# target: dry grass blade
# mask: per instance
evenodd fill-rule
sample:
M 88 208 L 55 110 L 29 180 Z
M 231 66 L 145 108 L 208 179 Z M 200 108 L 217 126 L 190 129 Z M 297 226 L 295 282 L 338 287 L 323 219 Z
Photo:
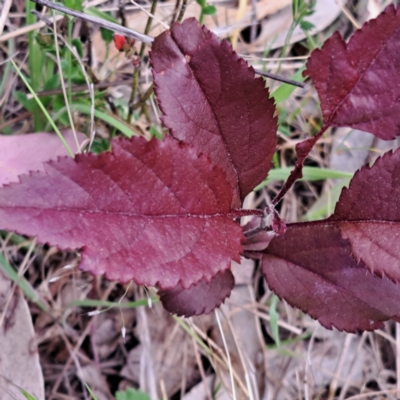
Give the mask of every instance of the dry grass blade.
M 47 245 L 38 246 L 29 239 L 0 230 L 0 268 L 11 280 L 1 277 L 0 285 L 10 285 L 5 296 L 0 293 L 0 371 L 4 359 L 19 362 L 22 371 L 30 365 L 18 355 L 25 348 L 40 359 L 47 400 L 91 399 L 86 383 L 98 400 L 121 398 L 116 393 L 128 394 L 127 388 L 139 387 L 152 399 L 177 399 L 186 400 L 224 398 L 259 400 L 327 399 L 331 400 L 400 399 L 400 324 L 389 322 L 376 332 L 352 335 L 326 330 L 313 320 L 274 296 L 265 283 L 257 263 L 241 263 L 232 294 L 215 314 L 187 319 L 173 317 L 162 310 L 154 288 L 145 289 L 134 284 L 115 284 L 78 270 L 79 252 L 60 251 Z M 32 112 L 25 106 L 38 96 L 59 129 L 62 124 L 76 126 L 76 132 L 87 132 L 87 138 L 79 138 L 80 150 L 90 139 L 89 152 L 109 151 L 110 138 L 122 134 L 161 138 L 166 133 L 156 98 L 148 52 L 155 36 L 172 26 L 171 17 L 199 17 L 200 7 L 197 2 L 171 0 L 154 2 L 96 0 L 77 3 L 85 8 L 94 7 L 93 16 L 65 7 L 55 0 L 33 0 L 37 4 L 51 8 L 35 14 L 41 21 L 28 25 L 23 1 L 3 0 L 0 18 L 0 134 L 17 136 L 32 132 Z M 273 27 L 291 16 L 291 0 L 232 1 L 210 0 L 205 5 L 217 7 L 216 14 L 204 16 L 205 25 L 221 38 L 234 33 L 240 54 L 273 89 L 279 119 L 278 146 L 273 160 L 275 168 L 260 188 L 246 197 L 243 208 L 263 210 L 281 189 L 280 175 L 295 163 L 295 146 L 320 129 L 322 118 L 318 98 L 312 84 L 297 82 L 313 47 L 320 47 L 334 30 L 339 30 L 347 40 L 354 29 L 382 11 L 388 0 L 369 0 L 364 8 L 355 1 L 318 0 L 318 12 L 304 19 L 317 25 L 317 31 L 297 32 L 287 49 L 288 57 L 281 58 L 282 49 L 275 39 L 284 44 L 288 29 Z M 329 130 L 318 143 L 307 160 L 306 180 L 298 181 L 278 206 L 281 217 L 291 223 L 307 218 L 321 218 L 335 208 L 334 194 L 344 185 L 332 175 L 329 179 L 308 175 L 312 171 L 340 170 L 341 176 L 353 174 L 352 164 L 369 162 L 389 148 L 377 141 L 360 142 L 360 131 Z M 46 60 L 39 72 L 43 78 L 34 94 L 29 94 L 12 67 L 5 69 L 11 59 L 30 83 L 33 74 L 27 61 L 27 36 L 31 32 Z M 143 42 L 143 52 L 136 42 L 127 54 L 115 50 L 110 32 L 108 42 L 103 40 L 99 26 Z M 38 352 L 20 339 L 32 320 L 35 332 L 30 344 L 38 343 Z M 70 16 L 72 35 L 65 34 L 60 12 Z M 15 339 L 10 352 L 3 339 L 8 331 Z M 134 83 L 134 99 L 130 102 L 133 70 L 142 77 Z M 26 389 L 19 379 L 25 377 L 16 370 L 14 383 Z M 3 398 L 19 398 L 21 393 L 10 390 Z M 149 16 L 153 21 L 150 30 L 143 32 Z M 112 242 L 108 229 L 98 233 Z M 22 318 L 17 308 L 24 303 L 26 313 Z M 385 144 L 396 149 L 400 140 Z M 105 12 L 113 23 L 100 18 Z M 36 362 L 37 385 L 41 384 Z M 207 58 L 202 69 L 211 67 Z M 245 281 L 239 272 L 248 271 Z M 152 199 L 143 195 L 143 204 Z M 72 55 L 69 67 L 66 54 Z M 269 73 L 278 70 L 282 76 Z M 319 22 L 329 25 L 322 29 Z

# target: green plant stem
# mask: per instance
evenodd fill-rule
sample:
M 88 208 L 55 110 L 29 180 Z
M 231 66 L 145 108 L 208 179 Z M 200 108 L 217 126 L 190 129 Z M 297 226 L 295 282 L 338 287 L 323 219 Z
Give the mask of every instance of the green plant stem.
M 72 89 L 71 91 L 72 85 L 72 55 L 70 51 L 68 49 L 67 54 L 67 58 L 68 78 L 67 76 L 68 81 L 68 85 L 67 89 L 68 91 L 67 96 L 69 104 L 73 103 L 72 102 Z M 73 22 L 71 17 L 68 17 L 67 37 L 67 41 L 70 46 L 72 46 L 72 34 Z M 57 40 L 56 36 L 54 40 Z
M 310 49 L 308 50 L 312 51 L 317 48 L 318 45 L 317 44 L 309 33 L 308 31 L 304 31 L 305 34 L 307 38 L 309 45 Z
M 30 75 L 32 86 L 35 90 L 36 88 L 36 78 L 34 60 L 33 54 L 34 46 L 34 35 L 33 31 L 28 33 L 29 58 L 28 60 L 29 68 L 31 76 Z M 26 18 L 26 23 L 27 25 L 31 25 L 35 23 L 36 22 L 36 18 L 35 17 L 31 12 L 34 8 L 32 3 L 30 0 L 26 0 L 25 2 Z
M 67 151 L 69 155 L 73 158 L 74 158 L 74 154 L 67 143 L 64 138 L 47 111 L 31 86 L 27 80 L 13 60 L 11 59 L 10 61 L 13 65 L 17 73 L 28 89 L 32 95 L 38 105 L 39 109 L 42 110 L 42 111 L 52 127 L 60 139 Z
M 61 61 L 57 34 L 56 30 L 57 28 L 55 20 L 55 13 L 53 9 L 53 14 L 54 18 L 53 23 L 54 43 L 56 52 L 56 55 L 59 72 L 63 95 L 65 100 L 68 116 L 70 124 L 75 140 L 77 148 L 78 150 L 80 147 L 79 142 L 78 142 L 72 114 L 70 108 L 72 98 L 71 83 L 71 77 L 72 69 L 70 72 L 71 62 L 71 53 L 70 49 L 71 43 L 67 41 L 68 47 L 68 52 L 67 50 L 68 58 L 68 70 L 69 68 L 68 75 L 68 92 L 66 91 Z M 69 24 L 68 27 L 69 30 Z
M 133 114 L 134 108 L 133 109 L 134 104 L 134 100 L 138 89 L 139 80 L 140 76 L 140 67 L 136 67 L 134 71 L 132 83 L 132 89 L 130 98 L 129 103 L 129 107 L 127 119 L 127 122 L 130 123 Z M 155 14 L 158 0 L 153 0 L 152 5 L 150 11 L 150 15 L 148 18 L 144 33 L 147 36 L 150 30 L 153 18 L 150 16 Z M 146 43 L 142 42 L 139 53 L 139 59 L 141 62 L 144 54 L 145 47 L 145 44 Z
M 28 299 L 35 303 L 41 310 L 49 314 L 49 310 L 46 304 L 42 302 L 37 293 L 31 285 L 23 276 L 19 276 L 17 272 L 14 269 L 7 261 L 1 253 L 0 255 L 0 270 L 20 288 Z
M 285 40 L 281 53 L 281 58 L 284 58 L 286 55 L 290 40 L 297 25 L 297 23 L 295 19 L 295 16 L 292 17 L 294 18 L 292 23 L 293 24 L 291 24 L 287 34 Z M 275 74 L 279 74 L 282 65 L 282 61 L 280 60 L 278 64 L 278 66 L 275 72 Z
M 92 299 L 78 300 L 74 300 L 67 304 L 63 312 L 61 320 L 61 324 L 64 328 L 66 326 L 66 322 L 67 312 L 69 308 L 76 307 L 97 307 L 95 308 L 103 307 L 107 308 L 98 312 L 102 312 L 107 311 L 113 308 L 118 307 L 121 309 L 125 309 L 141 307 L 149 305 L 149 300 L 150 300 L 152 304 L 157 303 L 160 299 L 153 297 L 148 299 L 143 299 L 131 302 L 124 303 L 120 302 L 115 302 L 99 300 Z
M 129 138 L 133 136 L 140 136 L 140 133 L 132 129 L 132 126 L 117 116 L 111 113 L 95 109 L 94 112 L 94 117 L 98 118 L 107 123 L 111 126 L 119 131 Z M 76 111 L 83 114 L 91 116 L 92 112 L 91 106 L 85 104 L 77 103 L 73 103 L 69 106 L 71 111 Z M 67 112 L 67 107 L 62 107 L 57 113 L 53 115 L 53 120 L 57 121 L 63 113 Z
M 85 385 L 89 393 L 92 398 L 92 400 L 98 400 L 97 396 L 95 394 L 87 383 L 85 383 Z
M 336 170 L 327 169 L 316 167 L 303 167 L 303 178 L 298 180 L 305 181 L 314 181 L 330 179 L 349 179 L 355 174 Z M 271 182 L 274 181 L 285 181 L 289 176 L 293 169 L 293 167 L 282 168 L 277 168 L 271 169 L 268 175 L 267 179 L 262 182 L 254 188 L 254 192 L 260 190 Z
M 41 85 L 42 77 L 42 73 L 43 55 L 41 50 L 39 46 L 35 40 L 35 32 L 28 32 L 28 62 L 29 68 L 30 82 L 32 87 L 35 92 L 39 90 Z M 35 104 L 33 109 L 34 129 L 36 131 L 42 130 L 43 126 L 43 120 L 42 116 L 40 112 L 40 108 Z M 29 0 L 25 0 L 26 20 L 26 24 L 29 25 L 36 23 L 36 18 L 31 12 L 34 8 L 33 3 Z
M 182 318 L 175 315 L 171 315 L 174 319 L 187 334 L 193 338 L 200 347 L 204 350 L 206 354 L 210 355 L 214 355 L 211 349 L 204 343 L 203 342 L 193 330 L 184 322 Z
M 142 306 L 148 306 L 148 299 L 143 299 L 135 301 L 123 303 L 121 302 L 116 302 L 106 301 L 91 299 L 86 299 L 84 300 L 74 300 L 66 305 L 65 310 L 72 307 L 107 307 L 108 310 L 112 308 L 117 307 L 125 309 L 134 308 Z M 154 305 L 156 303 L 160 300 L 156 297 L 149 298 Z

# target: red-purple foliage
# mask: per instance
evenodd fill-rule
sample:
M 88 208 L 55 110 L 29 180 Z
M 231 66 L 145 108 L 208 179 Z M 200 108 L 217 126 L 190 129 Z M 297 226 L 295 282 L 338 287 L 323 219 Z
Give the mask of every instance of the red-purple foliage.
M 105 274 L 109 279 L 124 282 L 133 280 L 139 284 L 156 285 L 162 288 L 174 288 L 179 282 L 185 289 L 204 278 L 209 280 L 219 272 L 229 268 L 231 260 L 240 261 L 242 232 L 238 224 L 232 220 L 235 215 L 231 207 L 232 200 L 237 194 L 237 189 L 231 187 L 223 171 L 205 156 L 200 155 L 190 146 L 167 137 L 163 142 L 155 140 L 148 142 L 141 138 L 113 141 L 113 153 L 77 155 L 75 159 L 65 157 L 45 164 L 45 171 L 21 177 L 21 183 L 3 187 L 0 192 L 0 219 L 2 228 L 28 235 L 36 235 L 38 240 L 65 249 L 76 249 L 83 248 L 80 268 L 95 274 Z
M 297 146 L 298 159 L 294 171 L 277 196 L 265 210 L 240 210 L 243 199 L 268 173 L 276 145 L 276 128 L 275 109 L 262 79 L 254 79 L 254 71 L 232 51 L 231 46 L 191 19 L 175 25 L 154 40 L 151 56 L 157 98 L 171 136 L 162 142 L 139 139 L 112 141 L 113 152 L 99 155 L 86 154 L 44 163 L 44 170 L 19 177 L 21 181 L 0 188 L 0 227 L 28 235 L 36 235 L 38 240 L 63 248 L 82 249 L 81 269 L 97 274 L 103 273 L 110 279 L 158 286 L 161 301 L 169 311 L 188 316 L 213 311 L 230 293 L 235 281 L 229 268 L 232 260 L 239 261 L 240 255 L 259 260 L 269 286 L 282 298 L 317 319 L 325 326 L 349 331 L 377 329 L 387 319 L 400 320 L 400 205 L 400 151 L 386 154 L 371 167 L 365 167 L 356 173 L 348 188 L 343 191 L 333 216 L 323 221 L 286 225 L 273 208 L 301 174 L 302 165 L 313 146 L 329 126 L 349 126 L 367 130 L 386 140 L 400 134 L 400 87 L 397 83 L 400 69 L 400 10 L 390 6 L 383 14 L 354 34 L 347 46 L 337 33 L 311 55 L 306 72 L 313 80 L 320 96 L 325 123 L 320 132 Z M 237 219 L 244 215 L 258 216 L 242 229 Z
M 382 322 L 391 318 L 400 318 L 400 285 L 393 282 L 386 278 L 381 278 L 369 272 L 362 261 L 358 262 L 354 259 L 349 241 L 342 238 L 340 230 L 334 226 L 325 224 L 311 225 L 295 224 L 288 227 L 287 232 L 283 235 L 274 239 L 266 250 L 261 254 L 262 266 L 269 287 L 292 305 L 301 309 L 320 321 L 327 328 L 334 326 L 339 329 L 349 331 L 377 329 L 382 326 Z
M 174 26 L 156 38 L 152 46 L 151 59 L 154 81 L 156 86 L 155 91 L 160 108 L 164 113 L 163 122 L 170 130 L 171 135 L 177 139 L 190 143 L 200 152 L 206 153 L 214 162 L 222 167 L 234 185 L 239 185 L 241 201 L 257 185 L 265 179 L 271 167 L 271 159 L 276 149 L 277 139 L 277 121 L 274 117 L 275 107 L 262 78 L 254 79 L 255 73 L 232 49 L 228 42 L 220 39 L 192 18 Z M 233 206 L 240 206 L 240 198 Z
M 188 289 L 183 289 L 179 283 L 174 289 L 168 290 L 160 290 L 158 293 L 165 309 L 178 315 L 189 316 L 204 314 L 209 313 L 219 306 L 230 294 L 234 286 L 234 278 L 231 270 L 225 270 L 217 274 L 209 283 L 204 279 L 195 284 Z
M 334 214 L 327 221 L 341 228 L 342 237 L 347 238 L 351 246 L 352 253 L 357 262 L 362 261 L 370 271 L 374 272 L 381 276 L 386 276 L 395 281 L 400 281 L 400 149 L 393 153 L 389 152 L 377 160 L 372 167 L 366 166 L 357 172 L 351 182 L 349 188 L 343 190 L 336 207 Z
M 258 255 L 262 258 L 263 270 L 270 287 L 280 296 L 308 313 L 327 327 L 333 326 L 350 331 L 375 329 L 382 325 L 382 321 L 400 317 L 400 284 L 396 283 L 400 278 L 400 204 L 400 149 L 393 153 L 389 152 L 377 160 L 372 167 L 366 166 L 356 173 L 349 186 L 343 190 L 333 215 L 327 220 L 289 225 L 286 233 L 274 239 L 267 249 Z
M 303 72 L 304 76 L 310 76 L 316 86 L 320 100 L 325 126 L 346 126 L 370 132 L 383 139 L 387 140 L 392 139 L 400 134 L 400 86 L 398 82 L 398 72 L 400 68 L 400 9 L 390 5 L 379 17 L 368 22 L 352 36 L 347 45 L 339 33 L 335 33 L 326 41 L 321 49 L 313 52 L 307 63 L 307 69 Z

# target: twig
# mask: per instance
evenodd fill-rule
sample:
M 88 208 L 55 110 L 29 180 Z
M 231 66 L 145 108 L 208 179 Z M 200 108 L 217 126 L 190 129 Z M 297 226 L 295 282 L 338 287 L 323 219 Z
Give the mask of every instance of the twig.
M 144 43 L 150 43 L 154 41 L 154 38 L 146 34 L 142 34 L 133 30 L 129 29 L 117 24 L 107 21 L 103 19 L 94 17 L 90 15 L 80 12 L 71 9 L 52 2 L 48 0 L 31 0 L 37 4 L 42 5 L 55 10 L 81 19 L 98 25 L 102 27 L 119 33 L 127 37 L 135 39 Z
M 143 106 L 150 97 L 152 95 L 154 87 L 154 83 L 152 83 L 145 93 L 143 95 L 139 101 L 134 104 L 133 105 L 133 110 L 135 110 Z
M 171 24 L 170 22 L 171 26 L 176 20 L 176 18 L 177 16 L 180 3 L 180 0 L 175 0 L 175 5 L 173 13 L 171 19 Z
M 11 7 L 12 1 L 10 0 L 5 0 L 5 2 L 3 5 L 2 12 L 1 10 L 0 17 L 0 35 L 2 34 L 5 24 L 6 20 L 8 16 L 10 7 Z
M 127 27 L 127 23 L 125 15 L 125 2 L 121 0 L 119 0 L 118 11 L 118 16 L 120 17 L 122 26 Z
M 295 81 L 290 79 L 285 78 L 278 75 L 263 71 L 258 69 L 254 69 L 254 70 L 256 73 L 256 74 L 270 78 L 274 80 L 289 84 L 295 86 L 302 88 L 306 87 L 305 86 L 304 83 Z
M 142 42 L 142 44 L 139 57 L 142 58 L 144 51 L 144 43 L 152 43 L 155 39 L 148 35 L 151 25 L 152 18 L 149 17 L 148 26 L 146 25 L 145 33 L 143 34 L 114 23 L 79 12 L 60 5 L 47 0 L 31 0 L 36 3 L 66 14 L 76 17 L 88 22 L 94 23 L 105 28 L 119 33 L 127 37 L 133 38 Z M 278 81 L 299 87 L 304 88 L 304 84 L 273 74 L 255 69 L 255 72 L 260 75 L 265 76 Z M 136 95 L 138 82 L 135 82 L 135 74 L 132 86 L 132 92 L 130 102 L 130 117 L 131 115 L 134 97 Z M 184 15 L 186 8 L 187 0 L 183 0 L 180 12 L 177 21 L 180 22 Z M 153 16 L 157 4 L 157 0 L 152 3 L 152 7 L 149 14 Z M 137 76 L 137 80 L 139 77 L 139 72 L 135 72 Z
M 184 14 L 186 10 L 187 4 L 187 0 L 182 0 L 182 3 L 181 8 L 179 14 L 177 18 L 177 22 L 181 22 L 183 18 Z
M 30 117 L 33 114 L 29 111 L 25 112 L 12 119 L 10 119 L 1 124 L 0 125 L 0 132 L 4 129 L 20 121 Z
M 129 109 L 128 113 L 127 122 L 129 123 L 132 117 L 134 109 L 134 101 L 138 87 L 140 75 L 140 67 L 136 67 L 133 76 L 132 85 L 132 89 L 130 98 L 129 103 Z M 151 28 L 152 21 L 153 19 L 152 15 L 154 15 L 157 5 L 157 0 L 153 0 L 149 15 L 145 29 L 145 35 L 147 35 Z M 141 61 L 143 57 L 145 48 L 145 44 L 144 41 L 141 45 L 139 53 L 139 60 Z

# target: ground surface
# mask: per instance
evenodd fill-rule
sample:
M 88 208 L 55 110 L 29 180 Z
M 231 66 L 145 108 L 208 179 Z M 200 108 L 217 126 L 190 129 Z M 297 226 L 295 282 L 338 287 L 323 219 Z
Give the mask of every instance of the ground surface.
M 40 399 L 90 399 L 87 384 L 98 400 L 115 398 L 117 391 L 138 387 L 151 398 L 196 400 L 233 398 L 242 399 L 395 399 L 400 387 L 400 327 L 392 322 L 385 324 L 385 328 L 372 333 L 352 334 L 326 330 L 315 321 L 281 301 L 268 289 L 257 265 L 247 260 L 233 267 L 237 283 L 231 296 L 220 309 L 209 315 L 187 319 L 173 317 L 149 299 L 156 295 L 153 289 L 115 283 L 78 271 L 79 252 L 63 252 L 2 231 L 0 239 L 2 256 L 26 280 L 17 284 L 6 278 L 3 264 L 0 269 L 0 399 L 25 399 L 15 384 Z M 391 2 L 380 0 L 351 1 L 343 5 L 334 1 L 317 0 L 316 12 L 308 18 L 316 27 L 309 42 L 298 28 L 290 34 L 291 1 L 261 0 L 247 7 L 241 15 L 244 23 L 257 22 L 257 29 L 244 28 L 238 38 L 229 32 L 238 52 L 257 68 L 290 77 L 303 66 L 309 53 L 307 46 L 322 44 L 336 29 L 346 38 L 367 20 L 376 16 Z M 11 1 L 3 0 L 0 6 L 0 135 L 19 135 L 50 128 L 31 117 L 37 112 L 26 96 L 27 90 L 7 61 L 12 56 L 34 86 L 34 66 L 28 59 L 29 44 L 27 26 L 37 22 L 35 18 L 26 19 L 26 5 L 23 0 Z M 98 30 L 77 21 L 72 27 L 71 36 L 84 42 L 82 58 L 98 81 L 95 85 L 97 105 L 105 112 L 126 118 L 131 89 L 134 54 L 130 60 L 118 54 L 112 44 L 107 47 Z M 307 165 L 352 172 L 387 149 L 399 147 L 396 141 L 383 143 L 364 133 L 342 129 L 329 131 L 312 152 Z M 274 165 L 281 169 L 294 164 L 294 145 L 311 134 L 321 121 L 316 93 L 311 83 L 307 82 L 304 89 L 297 89 L 277 106 L 281 120 L 279 146 Z M 322 218 L 332 212 L 339 190 L 347 181 L 327 180 L 298 182 L 280 205 L 281 216 L 288 222 Z M 101 1 L 88 2 L 99 10 L 108 11 L 137 31 L 144 32 L 147 17 L 141 7 L 149 10 L 150 5 L 143 1 L 140 7 L 131 2 Z M 62 92 L 59 82 L 48 82 L 58 63 L 50 44 L 37 45 L 36 50 L 46 55 L 48 71 L 38 71 L 47 76 L 47 87 L 39 79 L 34 89 L 43 99 L 47 97 L 49 112 L 55 119 Z M 155 103 L 151 98 L 142 109 L 132 128 L 137 134 L 148 135 L 161 130 Z M 89 117 L 73 93 L 85 87 L 82 75 L 70 79 L 65 78 L 72 86 L 71 100 L 78 105 L 73 115 L 75 127 L 84 133 L 89 131 Z M 238 4 L 216 1 L 217 17 L 206 16 L 204 21 L 208 27 L 232 24 L 238 11 Z M 93 148 L 99 152 L 106 147 L 107 141 L 119 131 L 117 125 L 95 118 L 96 139 Z M 246 206 L 252 208 L 266 203 L 281 186 L 281 181 L 271 181 L 265 188 L 248 196 Z M 146 48 L 143 54 L 137 94 L 145 94 L 150 78 Z M 176 3 L 164 0 L 157 5 L 156 19 L 169 24 Z M 200 16 L 200 7 L 189 1 L 186 15 Z M 43 34 L 40 39 L 46 44 L 49 31 L 36 25 L 32 32 Z M 157 21 L 149 33 L 155 36 L 165 28 Z M 139 394 L 119 395 L 118 399 L 142 399 Z M 60 118 L 56 123 L 60 128 L 68 126 L 69 120 Z M 70 74 L 78 74 L 78 64 L 71 62 Z M 146 305 L 136 307 L 127 303 L 142 299 Z M 61 61 L 68 63 L 68 57 L 62 48 Z M 65 37 L 67 28 L 59 23 L 58 28 Z M 280 83 L 267 80 L 273 91 Z M 233 395 L 231 380 L 233 376 L 235 391 Z

